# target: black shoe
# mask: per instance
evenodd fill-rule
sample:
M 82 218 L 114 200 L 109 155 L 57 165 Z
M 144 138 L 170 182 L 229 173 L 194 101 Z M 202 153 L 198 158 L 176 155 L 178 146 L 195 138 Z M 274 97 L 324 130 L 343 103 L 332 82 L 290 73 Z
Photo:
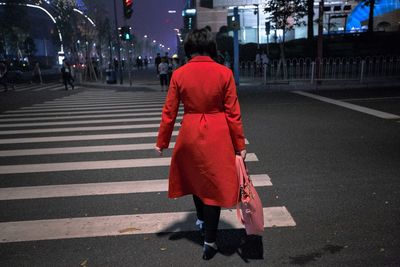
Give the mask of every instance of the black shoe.
M 203 249 L 203 260 L 209 260 L 211 259 L 217 254 L 218 250 L 208 245 L 204 244 Z

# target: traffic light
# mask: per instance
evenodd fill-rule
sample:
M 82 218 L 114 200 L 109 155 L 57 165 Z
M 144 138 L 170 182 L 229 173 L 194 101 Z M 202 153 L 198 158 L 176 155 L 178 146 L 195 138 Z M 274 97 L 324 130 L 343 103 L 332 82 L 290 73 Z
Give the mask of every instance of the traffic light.
M 131 18 L 133 10 L 132 11 L 133 0 L 123 0 L 123 7 L 124 17 L 127 19 Z
M 119 28 L 118 29 L 119 33 L 119 37 L 123 40 L 126 41 L 130 41 L 132 38 L 130 31 L 132 29 L 128 26 L 124 26 Z

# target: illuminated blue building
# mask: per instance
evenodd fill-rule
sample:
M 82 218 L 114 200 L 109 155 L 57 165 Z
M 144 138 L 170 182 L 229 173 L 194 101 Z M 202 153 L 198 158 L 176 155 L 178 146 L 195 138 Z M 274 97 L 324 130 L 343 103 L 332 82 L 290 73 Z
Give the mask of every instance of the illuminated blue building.
M 392 29 L 394 30 L 398 29 L 400 20 L 400 0 L 376 0 L 374 11 L 375 24 L 374 27 L 375 29 L 382 30 Z M 346 29 L 352 31 L 356 31 L 366 29 L 366 27 L 369 16 L 370 7 L 363 4 L 364 3 L 359 3 L 352 11 L 350 15 L 346 25 Z M 381 28 L 379 25 L 385 26 Z
M 240 24 L 239 39 L 241 43 L 257 42 L 257 35 L 260 43 L 274 42 L 282 38 L 282 30 L 271 30 L 268 37 L 266 33 L 265 21 L 267 17 L 265 13 L 261 11 L 266 2 L 262 0 L 196 0 L 196 26 L 200 28 L 209 25 L 215 33 L 223 26 L 227 24 L 226 17 L 232 15 L 234 5 L 239 7 Z M 323 33 L 328 34 L 361 31 L 366 30 L 368 23 L 369 7 L 364 5 L 360 0 L 324 0 Z M 398 31 L 400 24 L 400 0 L 376 0 L 374 11 L 374 31 Z M 307 37 L 307 26 L 296 26 L 293 30 L 285 33 L 285 40 L 298 39 Z M 316 22 L 319 16 L 319 0 L 314 0 L 314 35 L 317 35 L 318 29 L 318 25 Z M 256 6 L 260 6 L 259 18 L 260 24 L 257 26 L 257 12 L 255 12 Z M 302 21 L 307 22 L 307 15 Z

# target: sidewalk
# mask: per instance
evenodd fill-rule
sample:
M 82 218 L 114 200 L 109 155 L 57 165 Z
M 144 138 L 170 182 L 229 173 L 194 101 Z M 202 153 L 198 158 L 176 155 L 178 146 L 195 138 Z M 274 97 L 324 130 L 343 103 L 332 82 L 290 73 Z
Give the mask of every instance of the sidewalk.
M 398 80 L 385 81 L 383 80 L 376 80 L 366 81 L 362 83 L 358 81 L 338 81 L 324 82 L 320 84 L 304 82 L 290 82 L 272 83 L 264 84 L 259 82 L 245 81 L 240 82 L 237 90 L 246 90 L 269 91 L 271 92 L 276 91 L 305 91 L 328 90 L 341 90 L 364 89 L 392 88 L 400 90 L 400 79 Z M 123 84 L 109 84 L 100 81 L 96 82 L 82 82 L 81 86 L 102 89 L 111 89 L 115 90 L 126 89 L 138 91 L 160 91 L 160 86 L 157 81 L 144 81 L 132 82 L 132 86 L 126 79 Z
M 266 84 L 260 81 L 255 81 L 254 79 L 245 77 L 240 80 L 239 90 L 242 89 L 265 90 L 268 91 L 305 91 L 328 90 L 341 90 L 364 89 L 391 88 L 396 88 L 400 89 L 400 77 L 394 78 L 371 79 L 365 80 L 362 83 L 358 80 L 338 80 L 322 81 L 321 83 L 306 81 L 283 81 L 269 82 Z
M 322 81 L 321 83 L 306 81 L 278 81 L 265 84 L 259 79 L 254 79 L 250 77 L 240 77 L 240 83 L 237 90 L 277 91 L 304 91 L 327 90 L 340 90 L 363 89 L 394 88 L 398 88 L 400 91 L 400 77 L 376 79 L 365 79 L 362 83 L 358 80 L 342 80 Z M 150 68 L 146 70 L 134 70 L 133 73 L 132 84 L 128 77 L 124 77 L 123 84 L 120 84 L 120 80 L 118 78 L 116 84 L 106 84 L 104 76 L 102 81 L 82 81 L 81 86 L 94 88 L 119 90 L 122 89 L 126 89 L 138 91 L 157 91 L 161 90 L 158 79 L 153 68 Z

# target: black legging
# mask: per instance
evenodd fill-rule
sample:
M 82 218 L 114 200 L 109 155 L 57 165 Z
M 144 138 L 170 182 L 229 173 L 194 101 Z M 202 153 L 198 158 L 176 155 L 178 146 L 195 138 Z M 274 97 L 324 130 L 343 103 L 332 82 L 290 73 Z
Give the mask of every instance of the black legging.
M 193 198 L 196 209 L 198 219 L 204 221 L 205 227 L 205 242 L 210 243 L 215 242 L 216 240 L 218 225 L 220 216 L 221 208 L 222 207 L 217 206 L 213 206 L 204 204 L 200 198 L 194 195 L 193 194 Z

